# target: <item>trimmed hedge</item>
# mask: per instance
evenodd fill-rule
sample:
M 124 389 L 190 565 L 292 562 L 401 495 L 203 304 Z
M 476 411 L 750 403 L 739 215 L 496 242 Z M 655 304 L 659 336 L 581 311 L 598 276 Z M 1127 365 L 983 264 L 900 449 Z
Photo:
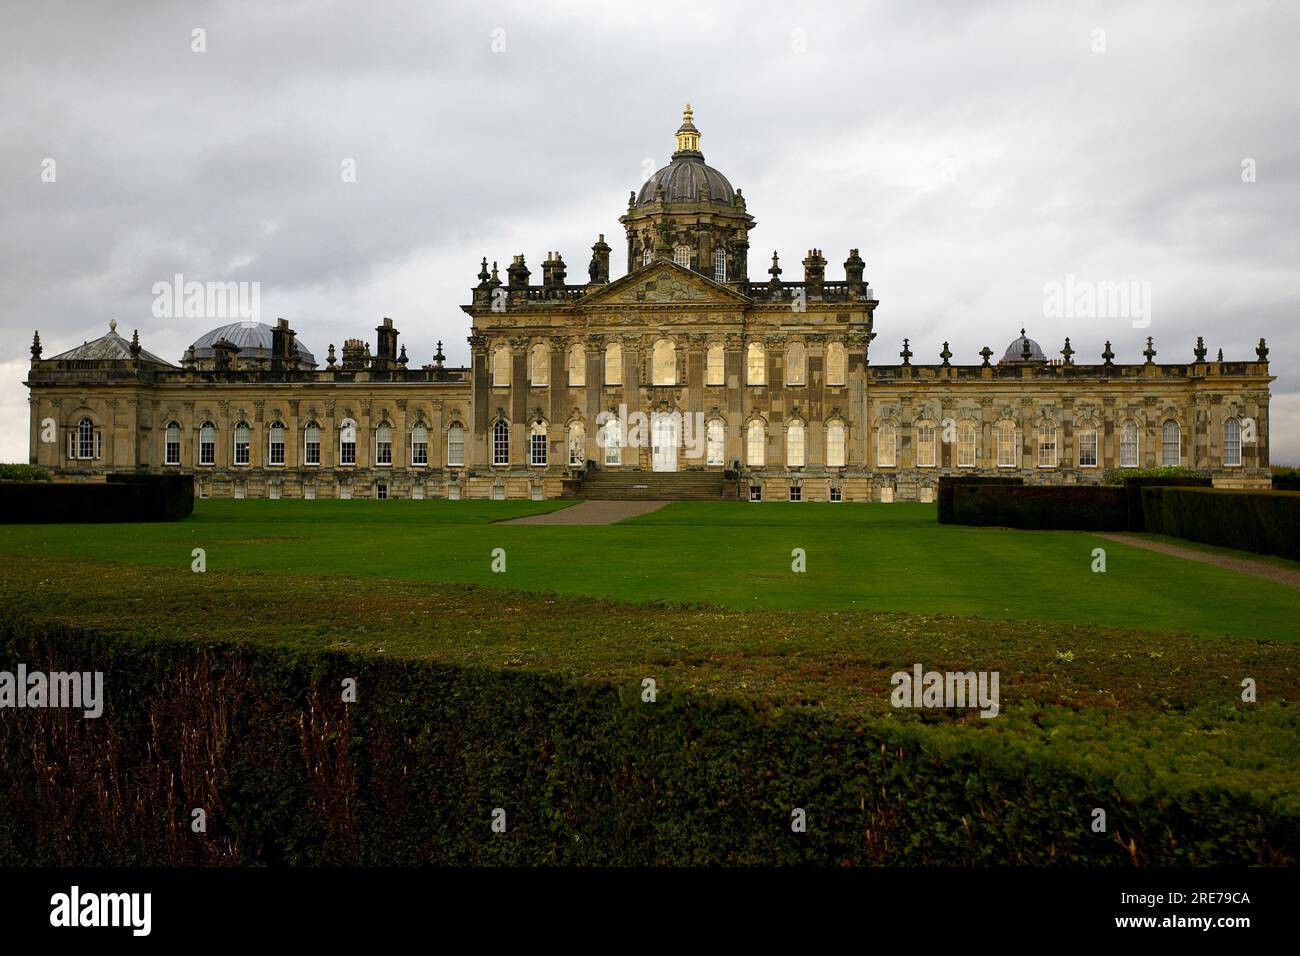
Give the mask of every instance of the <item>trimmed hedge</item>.
M 1168 484 L 1175 485 L 1187 483 L 1181 479 L 1203 479 L 1205 484 L 1210 484 L 1211 476 L 1208 471 L 1181 466 L 1157 466 L 1146 468 L 1116 468 L 1106 471 L 1102 483 L 1108 485 L 1122 485 L 1133 479 L 1175 479 L 1175 480 L 1151 482 L 1155 484 Z
M 1131 532 L 1141 532 L 1146 530 L 1145 512 L 1142 500 L 1142 488 L 1160 486 L 1173 487 L 1212 487 L 1212 478 L 1207 474 L 1193 472 L 1188 474 L 1145 474 L 1125 476 L 1122 482 L 1127 498 L 1127 530 Z M 1148 472 L 1162 471 L 1160 469 L 1147 469 Z M 1190 468 L 1181 471 L 1191 472 Z
M 953 523 L 1037 530 L 1122 531 L 1128 527 L 1127 492 L 1122 488 L 1099 486 L 1020 486 L 956 485 L 953 495 Z
M 103 670 L 107 700 L 103 716 L 91 721 L 50 708 L 6 711 L 0 728 L 0 863 L 10 865 L 647 864 L 1008 865 L 1228 865 L 1294 863 L 1300 858 L 1300 818 L 1279 801 L 1206 781 L 1161 783 L 1118 769 L 1066 765 L 1055 747 L 1026 750 L 993 733 L 964 733 L 919 721 L 838 719 L 803 709 L 776 710 L 721 698 L 664 694 L 656 704 L 641 703 L 640 692 L 527 671 L 487 669 L 369 656 L 111 637 L 10 618 L 0 620 L 0 668 Z M 1108 833 L 1091 833 L 1093 807 L 1107 808 Z M 358 702 L 341 703 L 341 681 L 356 678 Z M 492 833 L 490 816 L 498 806 L 506 811 L 506 833 Z M 791 811 L 806 810 L 808 833 L 791 832 Z M 191 812 L 206 810 L 207 832 L 190 831 Z
M 30 464 L 12 463 L 0 463 L 0 481 L 38 481 L 47 482 L 51 480 L 51 475 L 47 470 Z
M 1300 560 L 1300 492 L 1188 488 L 1151 487 L 1141 490 L 1148 532 L 1184 538 L 1208 544 Z
M 60 483 L 0 481 L 0 523 L 90 523 L 175 521 L 192 514 L 194 502 L 194 477 L 187 475 L 155 475 L 109 474 L 105 483 Z
M 1273 490 L 1300 491 L 1300 468 L 1290 468 L 1276 467 L 1271 470 L 1272 486 Z
M 955 523 L 953 508 L 953 489 L 959 485 L 1023 485 L 1024 479 L 1020 477 L 1002 476 L 946 475 L 939 478 L 937 499 L 939 523 Z

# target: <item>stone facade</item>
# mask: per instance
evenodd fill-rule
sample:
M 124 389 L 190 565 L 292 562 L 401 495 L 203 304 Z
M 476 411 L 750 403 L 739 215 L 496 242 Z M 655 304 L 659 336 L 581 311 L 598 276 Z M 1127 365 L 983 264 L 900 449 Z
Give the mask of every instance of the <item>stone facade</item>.
M 243 323 L 212 330 L 174 366 L 115 333 L 44 360 L 36 337 L 30 374 L 31 460 L 66 480 L 91 480 L 112 471 L 194 472 L 202 495 L 228 497 L 551 498 L 571 491 L 586 469 L 733 471 L 744 494 L 766 500 L 930 500 L 941 474 L 1015 474 L 1039 483 L 1096 483 L 1109 469 L 1174 464 L 1210 470 L 1220 484 L 1264 483 L 1267 474 L 1270 371 L 1263 339 L 1254 361 L 1209 360 L 1199 339 L 1191 363 L 1157 364 L 1150 339 L 1143 364 L 1116 364 L 1108 342 L 1099 363 L 1076 364 L 1068 341 L 1054 362 L 1022 332 L 998 363 L 952 365 L 946 343 L 939 364 L 914 365 L 905 339 L 899 365 L 869 362 L 877 303 L 856 248 L 844 260 L 844 278 L 828 281 L 823 253 L 809 249 L 800 281 L 787 281 L 775 252 L 765 282 L 748 278 L 748 234 L 755 224 L 741 193 L 704 161 L 689 108 L 671 162 L 632 195 L 625 215 L 628 273 L 611 283 L 605 237 L 593 244 L 586 283 L 570 285 L 562 256 L 549 252 L 536 285 L 521 254 L 505 270 L 484 261 L 469 305 L 471 366 L 447 369 L 440 346 L 432 364 L 412 369 L 390 319 L 377 327 L 375 349 L 355 338 L 320 366 L 283 319 L 274 327 Z

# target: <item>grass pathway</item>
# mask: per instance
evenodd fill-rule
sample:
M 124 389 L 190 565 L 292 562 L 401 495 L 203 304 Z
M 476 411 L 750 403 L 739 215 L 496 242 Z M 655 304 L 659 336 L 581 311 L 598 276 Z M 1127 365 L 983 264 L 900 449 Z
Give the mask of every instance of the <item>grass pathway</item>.
M 1251 575 L 1300 589 L 1300 571 L 1252 558 L 1199 550 L 1150 539 L 1134 534 L 1120 533 L 1098 533 L 1099 537 L 1166 555 L 1173 556 Z

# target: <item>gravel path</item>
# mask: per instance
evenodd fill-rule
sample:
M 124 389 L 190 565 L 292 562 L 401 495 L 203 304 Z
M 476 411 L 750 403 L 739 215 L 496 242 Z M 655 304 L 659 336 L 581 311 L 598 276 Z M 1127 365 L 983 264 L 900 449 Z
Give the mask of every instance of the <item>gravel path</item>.
M 508 520 L 499 523 L 506 524 L 559 525 L 605 525 L 658 510 L 670 502 L 660 501 L 590 500 L 549 513 Z
M 1300 588 L 1300 571 L 1273 564 L 1262 560 L 1224 555 L 1183 547 L 1149 539 L 1134 534 L 1112 533 L 1098 533 L 1099 537 L 1168 555 L 1195 561 L 1264 578 L 1295 587 Z

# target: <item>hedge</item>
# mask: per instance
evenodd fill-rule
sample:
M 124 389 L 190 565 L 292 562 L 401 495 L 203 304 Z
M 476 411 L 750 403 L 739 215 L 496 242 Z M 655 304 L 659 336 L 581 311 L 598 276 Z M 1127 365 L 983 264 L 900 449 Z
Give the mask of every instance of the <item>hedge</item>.
M 1272 486 L 1273 490 L 1300 491 L 1300 468 L 1294 468 L 1274 467 L 1271 471 Z
M 1208 544 L 1300 560 L 1300 492 L 1154 487 L 1141 490 L 1148 532 L 1184 538 Z
M 192 514 L 194 501 L 194 477 L 187 475 L 155 475 L 111 474 L 104 483 L 84 483 L 0 481 L 0 523 L 89 523 L 175 521 Z
M 0 463 L 0 481 L 38 481 L 47 482 L 51 480 L 51 475 L 47 470 L 30 464 L 12 463 Z
M 1189 474 L 1171 474 L 1167 473 L 1176 469 L 1168 468 L 1163 474 L 1142 474 L 1123 477 L 1122 485 L 1126 493 L 1127 530 L 1131 532 L 1141 532 L 1146 530 L 1145 513 L 1142 501 L 1142 488 L 1161 486 L 1170 487 L 1212 487 L 1212 479 L 1208 474 L 1191 472 L 1191 469 L 1177 469 Z M 1159 472 L 1163 469 L 1146 469 L 1147 472 Z
M 948 475 L 939 477 L 937 502 L 939 523 L 954 523 L 953 508 L 953 489 L 959 485 L 1021 485 L 1025 482 L 1022 477 L 1002 476 Z
M 1188 483 L 1182 479 L 1201 479 L 1189 483 L 1196 484 L 1204 483 L 1208 486 L 1211 482 L 1211 475 L 1208 471 L 1181 466 L 1157 466 L 1145 468 L 1118 468 L 1107 470 L 1101 483 L 1108 485 L 1123 485 L 1134 479 L 1174 479 L 1162 481 L 1150 482 L 1154 484 L 1168 484 L 1175 485 Z
M 640 701 L 639 689 L 571 681 L 554 675 L 329 652 L 297 652 L 261 646 L 138 640 L 0 618 L 0 667 L 104 671 L 108 702 L 97 720 L 45 708 L 6 711 L 0 729 L 0 862 L 7 865 L 672 864 L 980 865 L 985 864 L 1089 865 L 1294 863 L 1300 856 L 1300 817 L 1281 802 L 1203 781 L 1158 785 L 1139 774 L 1062 764 L 1049 747 L 1029 753 L 992 732 L 961 735 L 917 721 L 837 719 L 802 709 L 776 710 L 722 698 L 666 695 L 653 704 Z M 1107 833 L 1091 832 L 1093 807 L 1107 808 Z M 358 702 L 341 702 L 341 681 L 357 680 Z M 791 832 L 792 809 L 807 811 L 807 833 Z M 206 810 L 206 833 L 191 831 L 193 808 Z M 506 833 L 491 832 L 491 813 L 505 809 Z
M 958 484 L 953 491 L 953 523 L 1039 530 L 1123 531 L 1129 526 L 1126 489 L 1104 486 L 1050 486 L 972 485 Z

